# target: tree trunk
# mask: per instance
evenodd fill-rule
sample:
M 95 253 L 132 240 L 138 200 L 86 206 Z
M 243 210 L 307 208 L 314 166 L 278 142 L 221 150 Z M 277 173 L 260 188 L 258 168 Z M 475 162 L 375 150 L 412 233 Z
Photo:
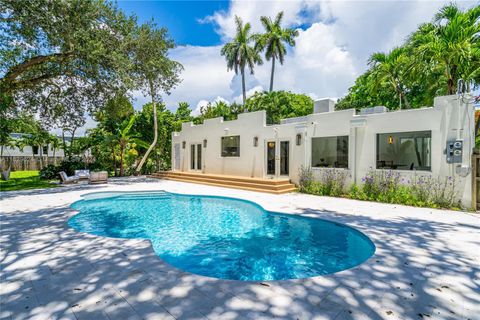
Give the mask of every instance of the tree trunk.
M 112 154 L 112 158 L 114 169 L 114 176 L 117 176 L 116 158 L 115 155 L 115 148 L 113 144 L 111 148 Z
M 71 137 L 71 141 L 69 153 L 69 157 L 71 157 L 73 149 L 74 144 L 74 140 L 75 134 L 77 128 L 74 128 L 71 133 L 72 134 Z
M 450 70 L 450 74 L 448 78 L 447 85 L 448 90 L 448 94 L 451 95 L 455 94 L 456 89 L 456 85 L 455 80 L 456 76 L 457 66 L 455 65 L 453 65 Z
M 42 145 L 38 145 L 39 151 L 39 162 L 40 170 L 43 169 L 43 147 Z
M 53 163 L 56 167 L 57 163 L 56 158 L 56 148 L 54 144 L 52 147 L 53 151 L 52 149 L 53 153 Z
M 269 91 L 272 92 L 273 90 L 274 73 L 275 67 L 275 56 L 273 56 L 272 59 L 271 76 L 270 83 L 270 87 Z
M 405 107 L 408 109 L 412 108 L 411 107 L 409 102 L 405 93 L 402 93 L 403 99 L 404 99 Z
M 64 156 L 65 159 L 66 157 L 66 146 L 65 133 L 63 128 L 62 130 L 62 141 Z
M 124 168 L 123 164 L 124 160 L 124 149 L 123 145 L 120 145 L 120 176 L 123 177 L 124 175 Z
M 135 171 L 135 175 L 141 174 L 140 173 L 140 172 L 143 166 L 149 155 L 156 145 L 157 144 L 158 134 L 158 129 L 157 112 L 157 108 L 155 99 L 155 95 L 152 81 L 151 80 L 149 81 L 150 85 L 150 92 L 152 101 L 153 109 L 154 132 L 154 139 L 152 143 L 147 150 L 145 154 L 137 167 Z
M 243 100 L 243 104 L 245 107 L 246 99 L 246 94 L 245 81 L 245 77 L 244 68 L 241 69 L 242 82 L 242 86 Z

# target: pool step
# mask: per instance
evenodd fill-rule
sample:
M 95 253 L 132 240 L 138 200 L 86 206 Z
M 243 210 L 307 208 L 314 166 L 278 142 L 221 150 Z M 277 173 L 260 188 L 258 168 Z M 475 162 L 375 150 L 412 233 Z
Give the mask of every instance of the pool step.
M 296 191 L 296 186 L 289 181 L 289 179 L 266 179 L 243 177 L 223 175 L 204 174 L 200 173 L 182 172 L 162 171 L 150 175 L 154 178 L 178 181 L 202 184 L 224 187 L 241 189 L 245 190 L 270 193 L 277 194 L 281 194 Z

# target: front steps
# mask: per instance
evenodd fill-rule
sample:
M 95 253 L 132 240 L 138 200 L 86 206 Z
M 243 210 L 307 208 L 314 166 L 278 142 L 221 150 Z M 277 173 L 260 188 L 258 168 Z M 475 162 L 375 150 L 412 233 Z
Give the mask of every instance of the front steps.
M 200 173 L 186 172 L 163 171 L 152 174 L 150 177 L 154 178 L 178 181 L 224 187 L 240 189 L 251 191 L 263 192 L 275 194 L 282 194 L 296 191 L 296 188 L 294 184 L 290 183 L 289 179 L 280 179 L 276 180 L 272 179 L 265 179 L 244 177 L 223 175 L 204 174 Z

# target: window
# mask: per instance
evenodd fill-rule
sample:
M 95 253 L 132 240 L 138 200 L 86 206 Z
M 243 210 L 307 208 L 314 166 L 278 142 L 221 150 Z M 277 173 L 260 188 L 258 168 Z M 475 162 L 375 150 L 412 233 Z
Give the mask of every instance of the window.
M 229 136 L 225 137 L 221 137 L 221 156 L 224 157 L 239 157 L 240 155 L 240 136 Z
M 38 155 L 39 153 L 39 147 L 37 146 L 32 146 L 32 151 L 33 155 Z
M 418 131 L 416 132 L 388 133 L 377 134 L 377 169 L 411 170 L 422 170 L 429 171 L 431 168 L 431 131 Z
M 334 137 L 324 137 L 312 138 L 312 167 L 323 167 L 344 168 L 348 168 L 348 136 L 338 136 Z
M 42 150 L 43 154 L 44 155 L 48 155 L 48 146 L 43 146 Z

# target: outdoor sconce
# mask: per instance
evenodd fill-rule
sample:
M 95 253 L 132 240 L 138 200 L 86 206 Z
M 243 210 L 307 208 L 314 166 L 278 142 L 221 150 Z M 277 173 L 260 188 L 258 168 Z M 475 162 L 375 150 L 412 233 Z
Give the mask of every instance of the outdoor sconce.
M 296 145 L 299 146 L 301 145 L 301 134 L 297 134 L 296 137 Z
M 388 139 L 388 144 L 393 144 L 394 143 L 394 139 L 393 136 L 389 136 Z
M 207 146 L 207 139 L 204 139 L 203 142 L 203 147 L 206 148 Z
M 258 146 L 258 136 L 255 136 L 253 140 L 253 144 L 255 148 L 256 147 Z
M 182 149 L 185 149 L 186 147 L 186 141 L 183 141 L 182 144 Z

